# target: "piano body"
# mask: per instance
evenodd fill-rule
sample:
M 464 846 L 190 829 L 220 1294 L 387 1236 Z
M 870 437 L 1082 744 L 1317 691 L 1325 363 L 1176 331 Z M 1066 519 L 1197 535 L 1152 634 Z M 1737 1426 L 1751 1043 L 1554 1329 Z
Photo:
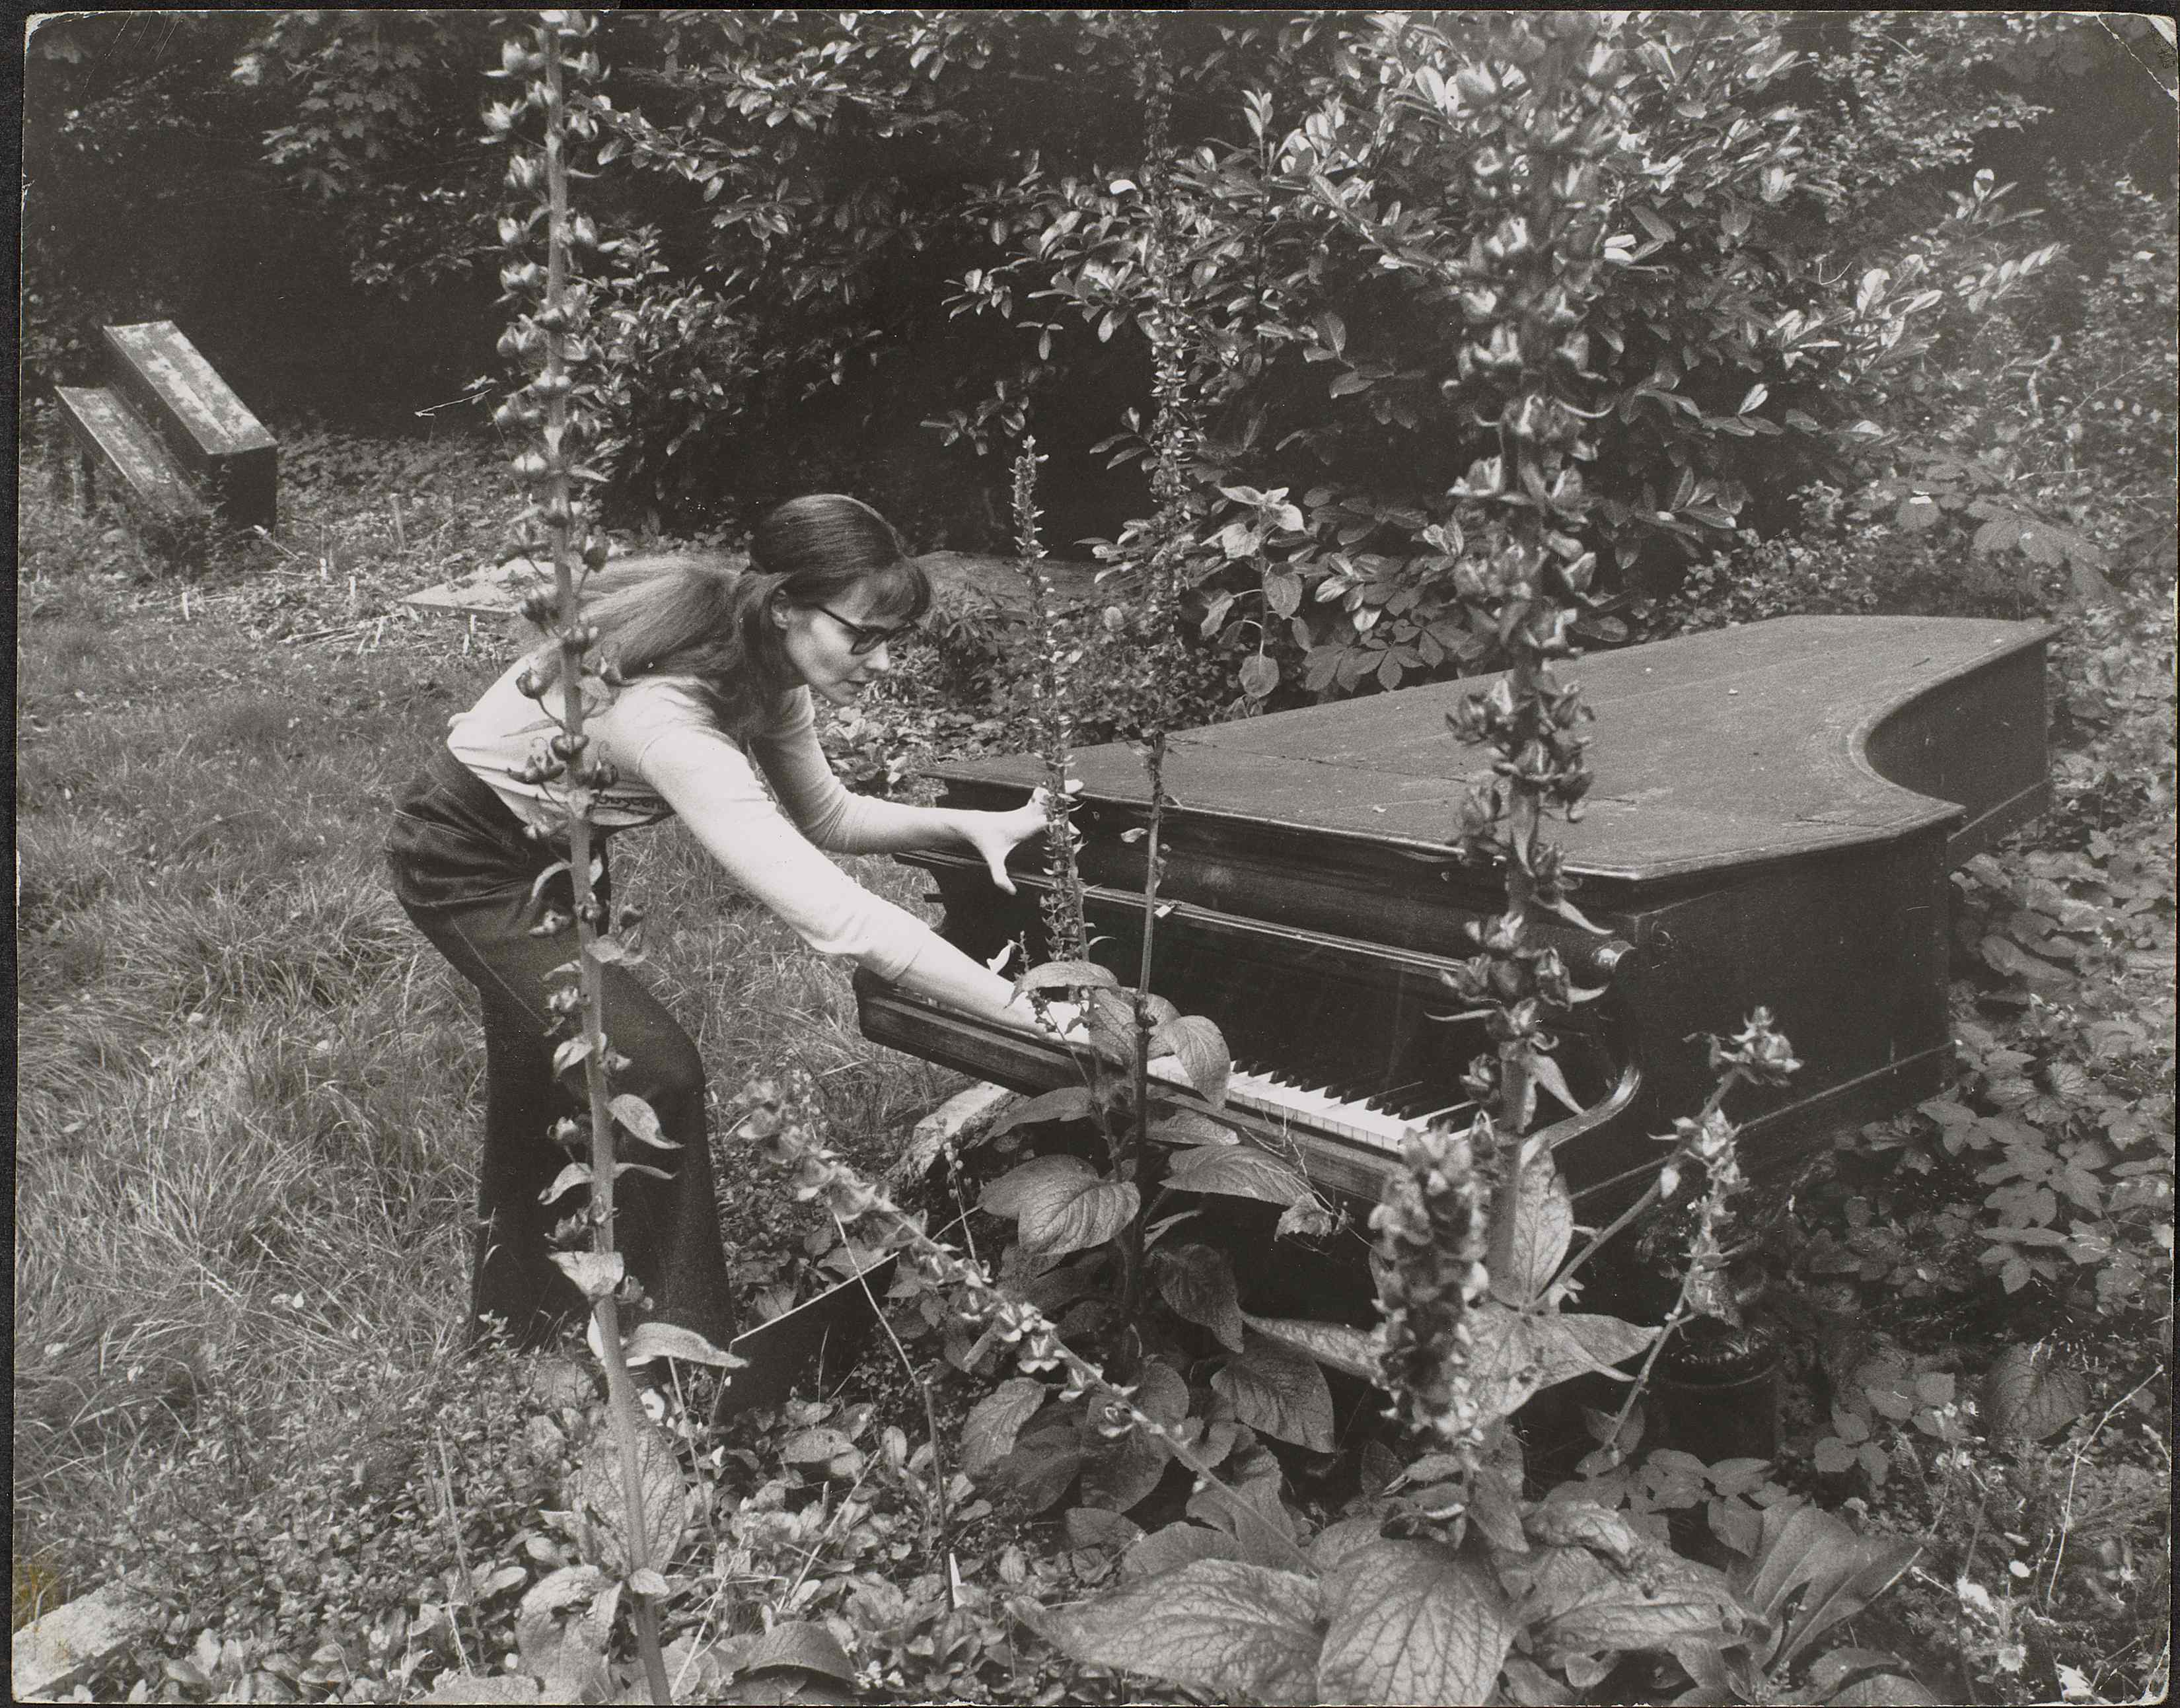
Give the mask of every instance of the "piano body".
M 1759 1172 L 1792 1159 L 1840 1128 L 1896 1111 L 1941 1089 L 1950 1054 L 1946 1007 L 1948 871 L 2047 804 L 2043 626 L 1970 619 L 1791 618 L 1602 653 L 1561 668 L 1594 706 L 1593 790 L 1582 821 L 1555 828 L 1581 881 L 1576 901 L 1610 936 L 1552 930 L 1579 983 L 1610 986 L 1567 1030 L 1561 1063 L 1585 1105 L 1603 1101 L 1632 1065 L 1641 1085 L 1620 1113 L 1561 1154 L 1575 1185 L 1601 1184 L 1659 1157 L 1649 1139 L 1698 1107 L 1710 1085 L 1701 1033 L 1735 1031 L 1756 1005 L 1769 1006 L 1805 1066 L 1785 1090 L 1739 1094 L 1747 1162 Z M 1462 868 L 1445 843 L 1467 783 L 1484 761 L 1446 730 L 1445 711 L 1489 678 L 1471 678 L 1176 733 L 1169 743 L 1164 872 L 1152 988 L 1221 1025 L 1237 1065 L 1225 1115 L 1241 1131 L 1300 1157 L 1321 1190 L 1373 1203 L 1409 1123 L 1445 1111 L 1465 1119 L 1462 1068 L 1485 1045 L 1479 1022 L 1455 1023 L 1442 968 L 1477 952 L 1462 928 L 1503 906 L 1495 876 Z M 1137 755 L 1118 744 L 1080 751 L 1078 823 L 1096 958 L 1134 982 L 1143 884 L 1146 783 Z M 865 975 L 857 980 L 862 1027 L 872 1039 L 1027 1091 L 1080 1080 L 1064 1048 L 925 1002 Z M 1041 954 L 1041 859 L 1033 843 L 1016 857 L 1016 898 L 996 891 L 977 860 L 911 856 L 935 876 L 949 939 L 985 959 L 1018 936 Z M 1033 755 L 938 767 L 947 805 L 1007 807 L 1043 779 Z

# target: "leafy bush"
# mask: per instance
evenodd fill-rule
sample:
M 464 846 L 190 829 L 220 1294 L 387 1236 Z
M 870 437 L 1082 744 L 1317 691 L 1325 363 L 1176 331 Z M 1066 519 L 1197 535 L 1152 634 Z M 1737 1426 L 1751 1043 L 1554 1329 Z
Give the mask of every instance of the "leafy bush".
M 1986 467 L 1946 463 L 1938 471 L 1951 479 L 1940 498 L 1895 478 L 1870 482 L 1850 498 L 1821 482 L 1803 493 L 1803 524 L 1797 531 L 1766 540 L 1744 530 L 1731 550 L 1693 565 L 1670 598 L 1642 613 L 1657 633 L 1682 633 L 1797 614 L 1965 616 L 2029 619 L 2054 611 L 2066 596 L 2065 552 L 2095 550 L 2068 530 L 2021 518 L 2001 500 L 1964 496 L 1996 486 Z

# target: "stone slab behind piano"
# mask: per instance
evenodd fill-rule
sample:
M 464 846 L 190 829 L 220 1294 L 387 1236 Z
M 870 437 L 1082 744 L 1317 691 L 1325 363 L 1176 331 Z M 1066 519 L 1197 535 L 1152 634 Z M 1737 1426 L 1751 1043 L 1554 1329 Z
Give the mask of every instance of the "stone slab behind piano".
M 274 438 L 173 322 L 162 321 L 102 327 L 101 332 L 115 382 L 191 477 L 204 486 L 230 526 L 275 528 L 278 521 L 278 445 Z
M 1653 643 L 1563 665 L 1598 712 L 1590 756 L 1596 781 L 1583 820 L 1560 829 L 1586 913 L 1630 944 L 1606 1002 L 1613 1050 L 1642 1066 L 1646 1093 L 1571 1167 L 1594 1178 L 1643 1161 L 1639 1135 L 1697 1107 L 1707 1087 L 1702 1047 L 1689 1033 L 1733 1030 L 1758 1002 L 1770 1005 L 1807 1066 L 1793 1088 L 1745 1103 L 1757 1162 L 1781 1161 L 1841 1126 L 1899 1108 L 1938 1089 L 1949 1050 L 1946 1010 L 1947 871 L 2044 807 L 2048 797 L 2041 626 L 1968 619 L 1795 618 Z M 1445 729 L 1446 709 L 1485 681 L 1474 678 L 1187 732 L 1170 742 L 1165 895 L 1208 914 L 1441 959 L 1473 952 L 1461 927 L 1497 905 L 1490 880 L 1460 868 L 1444 843 L 1478 759 Z M 1135 754 L 1115 745 L 1081 753 L 1084 874 L 1115 903 L 1142 888 L 1142 845 L 1120 840 L 1142 817 L 1146 784 Z M 1010 904 L 967 861 L 923 860 L 937 875 L 952 937 L 983 953 L 1034 920 L 1034 883 Z M 937 768 L 950 805 L 1005 805 L 1042 778 L 1027 755 Z M 866 1030 L 915 1049 L 918 1038 L 866 993 Z M 1213 1014 L 1232 1033 L 1248 1031 L 1248 1014 Z M 1263 993 L 1266 1004 L 1295 1002 L 1292 989 Z M 1164 989 L 1186 1008 L 1190 991 Z

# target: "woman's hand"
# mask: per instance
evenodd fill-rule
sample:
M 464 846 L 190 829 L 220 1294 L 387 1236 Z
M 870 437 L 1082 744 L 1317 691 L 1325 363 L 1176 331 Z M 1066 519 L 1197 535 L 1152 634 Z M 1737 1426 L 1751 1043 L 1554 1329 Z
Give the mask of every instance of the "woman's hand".
M 956 816 L 960 835 L 985 861 L 994 885 L 1007 894 L 1016 893 L 1016 886 L 1005 867 L 1008 856 L 1017 844 L 1046 828 L 1046 792 L 1039 788 L 1022 806 L 1005 811 L 962 811 Z
M 1009 1003 L 1008 1014 L 1026 1029 L 1071 1043 L 1087 1043 L 1088 1030 L 1080 1006 L 1061 1000 L 1046 1000 L 1040 1014 L 1027 992 Z

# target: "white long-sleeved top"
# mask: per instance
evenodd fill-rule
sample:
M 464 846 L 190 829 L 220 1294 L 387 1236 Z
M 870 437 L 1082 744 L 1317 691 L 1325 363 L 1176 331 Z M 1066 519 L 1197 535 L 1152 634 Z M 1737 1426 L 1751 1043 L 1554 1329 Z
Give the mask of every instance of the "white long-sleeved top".
M 585 725 L 592 753 L 608 761 L 619 775 L 594 807 L 593 821 L 608 829 L 643 825 L 677 815 L 733 877 L 820 953 L 848 958 L 895 982 L 940 940 L 914 915 L 859 887 L 819 851 L 850 854 L 895 849 L 916 843 L 919 810 L 853 794 L 840 784 L 818 745 L 810 690 L 795 689 L 773 717 L 739 742 L 714 726 L 685 679 L 647 677 L 586 703 Z M 521 782 L 515 774 L 560 728 L 556 721 L 515 685 L 528 660 L 509 667 L 470 710 L 451 717 L 448 748 L 526 821 L 558 831 L 562 821 L 542 786 Z M 759 771 L 777 797 L 778 805 L 758 781 Z

